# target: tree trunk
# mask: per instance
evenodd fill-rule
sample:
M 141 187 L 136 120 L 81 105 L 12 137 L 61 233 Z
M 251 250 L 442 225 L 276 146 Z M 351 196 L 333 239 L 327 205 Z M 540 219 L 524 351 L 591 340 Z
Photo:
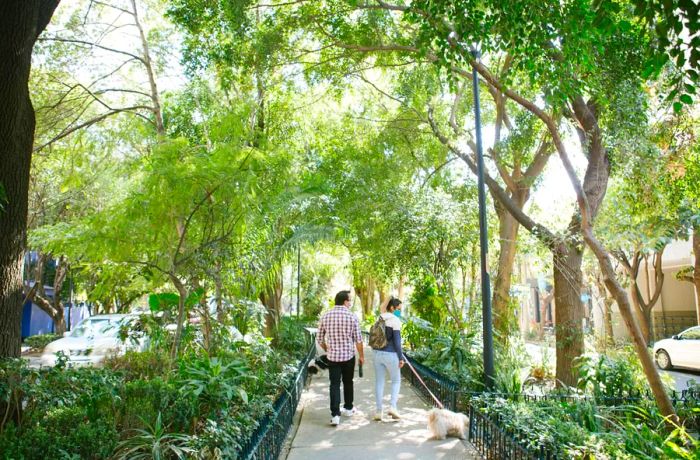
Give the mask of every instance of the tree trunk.
M 221 323 L 225 320 L 225 316 L 223 306 L 223 284 L 221 274 L 221 265 L 218 261 L 215 266 L 215 272 L 213 277 L 215 286 L 216 310 L 216 316 L 217 322 Z
M 632 288 L 632 293 L 631 297 L 634 308 L 639 324 L 641 331 L 647 345 L 649 342 L 650 327 L 646 313 L 643 308 L 637 295 L 638 287 L 637 281 L 633 280 L 631 288 Z
M 687 281 L 693 283 L 695 291 L 696 323 L 700 326 L 700 225 L 693 228 L 692 243 L 694 258 L 694 264 L 692 268 L 692 274 L 686 272 L 677 278 L 683 281 Z
M 354 288 L 357 297 L 359 297 L 361 303 L 363 320 L 372 315 L 372 306 L 374 298 L 375 286 L 374 280 L 369 275 L 356 275 Z
M 379 295 L 379 299 L 380 305 L 384 304 L 387 299 L 390 295 L 386 288 L 386 286 L 382 284 L 377 284 L 377 288 Z
M 511 287 L 513 267 L 517 250 L 517 237 L 520 225 L 517 221 L 498 201 L 494 201 L 496 206 L 499 223 L 499 241 L 500 249 L 496 276 L 494 278 L 494 287 L 492 299 L 494 328 L 498 339 L 503 343 L 507 342 L 511 332 L 512 318 L 510 291 Z M 522 200 L 512 197 L 515 202 L 522 207 Z
M 281 269 L 275 273 L 273 282 L 264 288 L 259 297 L 266 309 L 265 320 L 265 336 L 272 338 L 276 337 L 277 333 L 278 324 L 281 313 L 283 283 Z
M 556 374 L 557 380 L 566 385 L 575 385 L 576 381 L 572 367 L 572 360 L 584 353 L 583 320 L 584 313 L 581 298 L 582 276 L 581 268 L 583 251 L 582 242 L 577 238 L 582 232 L 582 215 L 586 215 L 588 225 L 592 225 L 597 215 L 605 195 L 610 174 L 610 164 L 603 142 L 603 134 L 598 124 L 597 107 L 593 101 L 586 102 L 580 95 L 571 101 L 575 120 L 581 128 L 578 132 L 582 146 L 588 159 L 588 163 L 581 188 L 587 199 L 587 209 L 581 209 L 582 204 L 579 200 L 579 207 L 572 217 L 568 229 L 569 237 L 567 241 L 554 247 L 554 279 L 556 322 L 557 355 Z
M 26 231 L 28 208 L 29 175 L 35 126 L 35 116 L 28 89 L 32 50 L 36 39 L 48 24 L 60 0 L 5 0 L 0 3 L 0 68 L 0 168 L 0 357 L 18 357 L 20 353 L 20 336 L 23 294 L 22 263 L 26 241 Z
M 647 344 L 652 343 L 654 336 L 654 331 L 651 315 L 653 308 L 660 297 L 664 282 L 665 276 L 663 272 L 662 260 L 665 247 L 657 251 L 654 257 L 655 282 L 654 293 L 651 295 L 648 271 L 648 255 L 642 255 L 640 250 L 635 251 L 631 263 L 624 259 L 623 262 L 627 269 L 630 277 L 632 294 L 632 302 L 638 315 L 642 332 Z M 646 301 L 638 284 L 638 277 L 642 259 L 647 263 L 646 275 L 648 296 Z
M 152 106 L 152 111 L 154 115 L 154 120 L 157 134 L 161 137 L 165 135 L 160 99 L 154 72 L 147 39 L 146 34 L 141 24 L 137 9 L 136 0 L 131 0 L 134 21 L 134 25 L 137 27 L 141 41 L 143 56 L 143 63 L 145 67 L 149 82 L 150 90 L 150 95 Z
M 170 279 L 178 292 L 179 295 L 178 306 L 177 327 L 171 351 L 171 359 L 175 360 L 180 350 L 180 344 L 182 336 L 182 332 L 184 325 L 186 312 L 185 309 L 185 302 L 188 294 L 187 289 L 182 281 L 176 276 L 171 274 Z
M 678 418 L 669 397 L 664 388 L 661 379 L 647 347 L 638 324 L 635 320 L 627 293 L 617 280 L 608 252 L 596 239 L 589 225 L 583 228 L 584 238 L 596 257 L 603 274 L 606 286 L 617 302 L 620 312 L 630 334 L 634 346 L 658 406 L 663 416 L 668 417 L 671 422 L 678 423 Z
M 600 297 L 603 302 L 603 311 L 604 341 L 605 345 L 614 345 L 614 337 L 612 319 L 612 306 L 614 301 L 609 294 L 602 278 L 600 274 L 598 274 L 593 278 Z
M 694 267 L 693 280 L 695 288 L 696 300 L 696 308 L 697 324 L 700 325 L 700 226 L 695 226 L 693 233 L 692 242 L 694 257 Z
M 40 254 L 35 272 L 35 278 L 40 281 L 35 281 L 36 289 L 32 289 L 33 295 L 28 295 L 27 298 L 34 301 L 46 314 L 50 316 L 54 324 L 54 333 L 62 335 L 66 332 L 66 325 L 64 307 L 61 298 L 64 285 L 68 270 L 68 265 L 65 256 L 61 256 L 57 262 L 53 283 L 53 295 L 51 301 L 46 297 L 43 282 L 46 261 L 51 259 L 51 256 L 46 254 Z
M 582 251 L 575 246 L 563 244 L 554 253 L 553 273 L 554 277 L 555 320 L 556 348 L 556 377 L 559 384 L 564 384 L 568 386 L 575 386 L 577 382 L 573 369 L 573 360 L 584 353 L 583 329 L 582 324 L 584 314 L 581 299 L 582 273 L 581 269 L 582 257 Z
M 612 317 L 612 306 L 614 302 L 606 296 L 604 300 L 604 317 L 605 339 L 605 343 L 608 345 L 614 345 L 615 342 L 614 337 Z

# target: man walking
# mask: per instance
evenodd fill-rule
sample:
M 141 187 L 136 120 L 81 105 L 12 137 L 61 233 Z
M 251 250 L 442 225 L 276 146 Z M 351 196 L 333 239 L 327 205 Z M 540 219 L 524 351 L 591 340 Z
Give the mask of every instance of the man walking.
M 345 290 L 337 293 L 335 297 L 335 307 L 321 316 L 318 329 L 317 342 L 326 352 L 329 363 L 330 395 L 331 425 L 336 426 L 340 423 L 340 415 L 350 416 L 354 415 L 356 411 L 353 405 L 354 393 L 353 382 L 355 363 L 355 350 L 357 350 L 360 365 L 364 364 L 364 356 L 362 338 L 358 319 L 350 310 L 351 302 L 350 291 Z M 341 377 L 343 385 L 344 407 L 340 410 L 340 387 Z

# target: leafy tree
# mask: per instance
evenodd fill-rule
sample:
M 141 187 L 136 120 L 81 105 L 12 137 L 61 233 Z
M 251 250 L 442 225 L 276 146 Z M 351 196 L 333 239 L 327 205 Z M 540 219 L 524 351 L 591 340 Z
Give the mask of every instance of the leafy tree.
M 610 2 L 596 4 L 575 2 L 552 5 L 530 2 L 504 6 L 500 3 L 465 0 L 457 3 L 413 2 L 409 5 L 384 3 L 353 5 L 353 15 L 347 15 L 342 2 L 298 6 L 301 13 L 318 18 L 313 24 L 317 39 L 350 52 L 381 54 L 408 53 L 437 63 L 456 79 L 470 74 L 469 67 L 475 68 L 486 86 L 491 86 L 544 123 L 577 194 L 579 209 L 573 216 L 564 238 L 559 237 L 523 213 L 501 189 L 499 199 L 524 226 L 539 237 L 553 252 L 558 327 L 557 378 L 565 383 L 574 384 L 570 363 L 583 351 L 581 289 L 582 235 L 597 257 L 606 276 L 606 283 L 616 298 L 634 338 L 637 349 L 663 414 L 674 414 L 634 319 L 625 293 L 615 278 L 608 253 L 592 233 L 592 225 L 604 197 L 610 170 L 612 152 L 603 140 L 606 133 L 614 131 L 611 114 L 626 96 L 638 94 L 645 61 L 641 52 L 650 38 L 646 29 L 631 19 L 629 5 Z M 521 75 L 537 90 L 532 94 L 524 93 L 512 86 L 513 76 L 494 74 L 490 65 L 474 59 L 471 46 L 478 42 L 489 63 L 496 62 L 499 54 L 511 56 L 514 61 L 512 75 Z M 587 159 L 583 183 L 578 178 L 562 138 L 559 115 L 564 115 L 574 126 Z M 489 188 L 498 191 L 497 183 L 489 179 Z M 411 30 L 409 34 L 401 34 L 399 30 Z
M 32 51 L 37 39 L 47 26 L 58 4 L 58 0 L 35 0 L 29 1 L 13 0 L 3 3 L 0 9 L 0 32 L 4 38 L 0 51 L 0 57 L 3 64 L 0 68 L 0 102 L 4 109 L 0 118 L 0 161 L 3 165 L 0 171 L 0 184 L 2 191 L 2 208 L 0 218 L 0 357 L 18 357 L 20 352 L 20 324 L 23 294 L 22 283 L 22 260 L 26 239 L 29 178 L 35 122 L 35 115 L 28 90 Z

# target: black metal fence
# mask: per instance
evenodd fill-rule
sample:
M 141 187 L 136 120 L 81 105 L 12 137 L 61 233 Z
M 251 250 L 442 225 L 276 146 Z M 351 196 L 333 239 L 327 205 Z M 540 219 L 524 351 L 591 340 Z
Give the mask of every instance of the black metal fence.
M 512 459 L 517 460 L 552 460 L 557 458 L 550 449 L 541 444 L 538 448 L 527 448 L 527 439 L 524 439 L 524 434 L 507 428 L 503 428 L 503 424 L 497 419 L 491 417 L 476 409 L 474 405 L 470 405 L 467 412 L 470 419 L 468 439 L 480 454 L 488 460 Z
M 315 357 L 315 345 L 312 337 L 310 347 L 304 359 L 300 362 L 295 378 L 273 404 L 274 411 L 263 418 L 251 437 L 242 448 L 238 457 L 247 460 L 277 460 L 289 430 L 292 425 L 297 406 L 308 378 L 308 362 Z
M 458 405 L 458 400 L 459 392 L 457 383 L 425 366 L 416 361 L 409 356 L 406 357 L 410 365 L 414 367 L 422 380 L 429 389 L 443 404 L 447 409 L 455 411 L 461 409 Z M 402 377 L 410 382 L 421 394 L 422 398 L 430 404 L 435 405 L 434 400 L 415 374 L 411 371 L 409 366 L 405 365 L 402 369 Z
M 458 383 L 407 356 L 409 361 L 429 389 L 443 404 L 448 409 L 469 414 L 470 423 L 468 439 L 486 459 L 507 459 L 552 460 L 557 458 L 554 446 L 540 445 L 532 445 L 526 434 L 506 427 L 506 424 L 495 415 L 485 414 L 480 409 L 487 399 L 500 398 L 516 401 L 538 402 L 552 400 L 572 402 L 594 402 L 595 404 L 611 406 L 637 403 L 646 400 L 653 400 L 653 395 L 646 392 L 636 392 L 594 396 L 584 395 L 574 392 L 558 392 L 544 395 L 470 392 L 460 391 Z M 696 388 L 680 391 L 672 391 L 669 395 L 676 409 L 698 407 L 700 403 L 700 392 Z M 425 401 L 432 405 L 436 404 L 426 389 L 407 365 L 402 370 L 403 377 L 414 386 Z M 687 420 L 688 426 L 700 426 L 700 421 L 696 415 L 693 420 Z

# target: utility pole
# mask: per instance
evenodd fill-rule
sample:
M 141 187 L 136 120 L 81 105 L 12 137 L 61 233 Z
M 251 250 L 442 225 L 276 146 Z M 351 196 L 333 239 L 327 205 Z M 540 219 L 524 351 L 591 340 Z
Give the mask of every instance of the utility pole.
M 300 287 L 301 269 L 300 248 L 300 244 L 298 244 L 297 247 L 298 251 L 297 252 L 297 303 L 296 307 L 297 317 L 298 319 L 300 315 Z
M 484 175 L 484 164 L 482 142 L 480 105 L 479 92 L 479 80 L 476 65 L 473 65 L 473 88 L 477 157 L 478 197 L 479 215 L 481 274 L 482 307 L 483 327 L 483 352 L 485 387 L 488 391 L 493 389 L 494 379 L 493 338 L 490 277 L 488 271 L 488 239 L 485 184 Z M 472 53 L 475 63 L 480 57 L 480 53 L 476 48 L 472 48 Z

